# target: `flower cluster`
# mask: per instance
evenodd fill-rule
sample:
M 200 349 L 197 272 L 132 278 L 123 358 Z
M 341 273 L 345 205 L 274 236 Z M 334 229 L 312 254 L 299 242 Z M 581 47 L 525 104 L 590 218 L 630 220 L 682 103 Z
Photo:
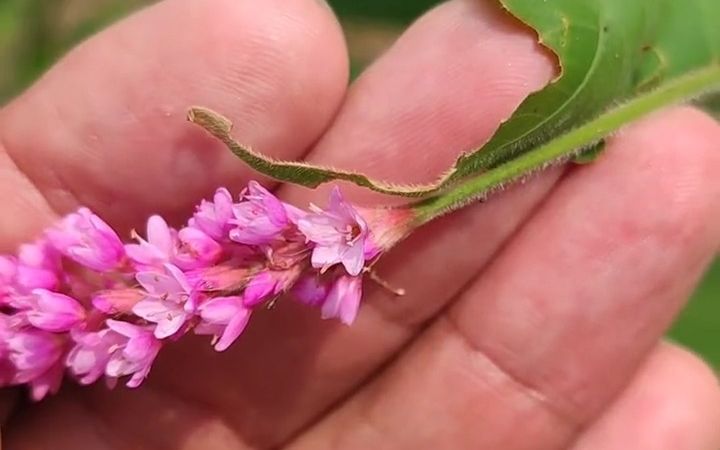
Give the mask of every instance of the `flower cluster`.
M 304 304 L 319 307 L 323 318 L 337 318 L 347 325 L 355 320 L 361 298 L 362 278 L 368 263 L 398 239 L 397 230 L 408 214 L 399 210 L 361 210 L 346 202 L 338 189 L 333 190 L 326 210 L 313 206 L 306 212 L 281 201 L 257 183 L 252 181 L 236 202 L 225 188 L 218 189 L 212 201 L 203 200 L 184 228 L 171 228 L 161 216 L 151 216 L 143 238 L 133 231 L 134 243 L 124 243 L 112 228 L 87 208 L 80 208 L 49 229 L 36 242 L 20 246 L 16 256 L 0 256 L 0 386 L 29 384 L 32 398 L 38 400 L 57 391 L 66 372 L 81 384 L 90 384 L 103 377 L 111 387 L 122 377 L 128 377 L 127 387 L 140 386 L 162 346 L 189 333 L 210 335 L 216 351 L 226 350 L 244 330 L 255 308 L 288 294 Z

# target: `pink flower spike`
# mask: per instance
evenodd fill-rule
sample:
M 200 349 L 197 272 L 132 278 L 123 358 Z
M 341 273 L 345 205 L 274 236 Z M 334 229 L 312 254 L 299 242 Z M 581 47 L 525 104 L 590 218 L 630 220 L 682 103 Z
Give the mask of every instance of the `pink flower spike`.
M 202 200 L 189 224 L 189 225 L 202 231 L 215 240 L 220 241 L 227 239 L 231 226 L 229 222 L 233 215 L 232 209 L 233 205 L 233 198 L 229 191 L 225 188 L 218 188 L 213 197 L 213 202 Z
M 174 253 L 175 247 L 175 237 L 172 229 L 170 228 L 162 217 L 155 215 L 149 218 L 147 224 L 147 240 L 135 235 L 138 244 L 125 244 L 125 251 L 130 259 L 142 266 L 161 267 L 164 263 L 169 262 Z
M 250 181 L 247 192 L 240 203 L 234 205 L 233 210 L 234 218 L 231 222 L 238 226 L 230 231 L 230 239 L 237 242 L 248 245 L 260 245 L 269 243 L 280 235 L 287 227 L 291 223 L 284 205 L 281 201 L 255 181 Z
M 192 227 L 187 227 L 180 230 L 178 234 L 178 239 L 181 245 L 172 261 L 179 267 L 186 270 L 212 266 L 218 260 L 222 254 L 222 246 L 212 238 L 200 230 Z
M 339 188 L 335 187 L 331 192 L 329 208 L 325 211 L 313 206 L 314 211 L 298 221 L 298 227 L 308 240 L 315 243 L 311 259 L 312 267 L 319 268 L 323 271 L 334 265 L 339 263 L 343 265 L 348 274 L 355 276 L 360 274 L 365 264 L 365 241 L 369 235 L 367 224 L 357 211 L 349 203 L 345 202 L 340 192 Z
M 76 344 L 70 351 L 66 357 L 65 364 L 82 385 L 92 384 L 103 375 L 113 352 L 124 345 L 127 340 L 127 338 L 110 329 L 105 329 L 95 332 L 72 331 L 71 335 Z
M 209 334 L 215 336 L 216 341 L 214 347 L 217 352 L 226 350 L 239 336 L 244 330 L 249 320 L 251 314 L 251 310 L 243 305 L 243 298 L 235 296 L 233 297 L 217 297 L 203 304 L 199 308 L 199 312 L 202 320 L 195 330 L 197 334 Z
M 165 274 L 153 272 L 141 272 L 136 275 L 136 279 L 147 292 L 147 296 L 133 306 L 132 312 L 143 319 L 158 324 L 153 333 L 157 339 L 163 339 L 177 333 L 192 315 L 196 299 L 192 290 L 184 274 L 176 267 L 169 264 L 165 264 Z
M 70 214 L 63 218 L 59 225 L 46 231 L 46 236 L 54 248 L 69 258 L 86 267 L 100 271 L 106 271 L 115 268 L 122 260 L 125 254 L 123 244 L 115 231 L 101 219 L 86 208 L 80 208 L 77 212 Z
M 293 286 L 292 291 L 293 295 L 301 302 L 309 306 L 318 306 L 322 304 L 326 298 L 328 293 L 328 286 L 320 281 L 317 275 L 311 274 L 302 278 Z
M 361 297 L 362 289 L 362 277 L 341 276 L 336 281 L 332 287 L 321 309 L 321 316 L 323 319 L 334 318 L 339 318 L 342 323 L 349 325 L 353 323 L 357 314 Z
M 32 291 L 31 308 L 27 313 L 27 320 L 34 326 L 42 330 L 53 332 L 64 332 L 81 325 L 85 321 L 86 315 L 86 311 L 78 301 L 68 296 L 43 289 L 36 289 Z
M 136 325 L 125 322 L 109 319 L 105 321 L 109 329 L 117 333 L 125 338 L 125 344 L 113 352 L 106 366 L 105 373 L 108 377 L 117 378 L 130 375 L 130 380 L 125 384 L 132 388 L 138 387 L 147 376 L 156 357 L 162 345 L 160 341 L 154 337 L 151 328 Z

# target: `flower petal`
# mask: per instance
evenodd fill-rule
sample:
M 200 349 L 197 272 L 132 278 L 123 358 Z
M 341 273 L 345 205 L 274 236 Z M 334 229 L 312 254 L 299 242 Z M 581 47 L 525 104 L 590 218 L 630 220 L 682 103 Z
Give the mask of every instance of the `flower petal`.
M 242 297 L 233 296 L 231 297 L 218 297 L 206 302 L 199 307 L 199 311 L 202 319 L 207 322 L 212 323 L 216 323 L 227 324 L 236 314 L 245 309 L 242 305 Z
M 244 330 L 249 320 L 251 312 L 249 309 L 243 309 L 231 319 L 214 348 L 218 352 L 226 350 L 239 336 Z
M 339 318 L 342 323 L 349 325 L 354 321 L 358 311 L 361 295 L 362 280 L 361 277 L 357 277 L 341 276 L 335 283 L 331 289 L 323 305 L 321 312 L 322 319 L 335 318 Z
M 314 248 L 311 258 L 311 263 L 314 268 L 325 269 L 342 261 L 344 252 L 346 251 L 346 246 L 342 243 L 327 246 L 323 245 L 319 245 Z
M 362 272 L 365 263 L 364 254 L 364 245 L 362 241 L 357 241 L 349 247 L 346 247 L 342 255 L 342 263 L 349 275 L 356 276 Z

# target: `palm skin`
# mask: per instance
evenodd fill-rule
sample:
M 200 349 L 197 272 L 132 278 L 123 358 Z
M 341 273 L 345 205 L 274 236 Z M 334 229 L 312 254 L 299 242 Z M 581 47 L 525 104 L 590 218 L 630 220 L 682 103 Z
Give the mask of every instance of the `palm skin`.
M 720 126 L 697 110 L 682 108 L 656 114 L 613 138 L 600 162 L 591 166 L 552 170 L 500 195 L 425 227 L 387 255 L 377 269 L 409 295 L 397 300 L 370 285 L 358 321 L 352 328 L 320 320 L 316 311 L 285 301 L 255 317 L 247 332 L 227 353 L 214 354 L 206 338 L 189 338 L 164 350 L 145 385 L 137 390 L 67 387 L 60 395 L 39 405 L 18 405 L 8 391 L 3 439 L 6 449 L 112 449 L 377 448 L 560 449 L 712 449 L 720 445 L 720 391 L 711 370 L 688 352 L 659 340 L 720 245 Z M 361 170 L 376 177 L 401 182 L 430 181 L 463 150 L 483 143 L 527 94 L 544 86 L 554 75 L 555 61 L 536 44 L 533 33 L 514 22 L 490 1 L 453 0 L 424 16 L 349 89 L 347 85 L 347 56 L 339 26 L 329 10 L 318 0 L 166 0 L 129 18 L 77 48 L 28 91 L 0 111 L 0 187 L 6 207 L 0 218 L 0 243 L 7 252 L 80 203 L 89 206 L 122 230 L 140 226 L 149 213 L 159 212 L 178 222 L 188 215 L 193 203 L 223 184 L 237 191 L 254 175 L 205 134 L 183 120 L 188 105 L 203 105 L 221 112 L 236 122 L 235 136 L 265 153 Z M 311 192 L 291 186 L 275 186 L 282 197 L 297 204 L 320 200 L 327 191 Z M 362 204 L 381 203 L 387 199 L 345 186 L 350 198 Z

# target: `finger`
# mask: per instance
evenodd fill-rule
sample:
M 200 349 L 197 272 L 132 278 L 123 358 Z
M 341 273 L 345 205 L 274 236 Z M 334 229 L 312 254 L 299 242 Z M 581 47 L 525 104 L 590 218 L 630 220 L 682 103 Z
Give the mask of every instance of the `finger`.
M 0 426 L 4 425 L 10 416 L 15 405 L 17 404 L 19 392 L 15 388 L 6 389 L 0 390 Z
M 591 416 L 612 397 L 668 326 L 711 261 L 720 242 L 720 152 L 720 125 L 707 115 L 691 108 L 679 108 L 658 114 L 630 128 L 611 142 L 607 152 L 597 164 L 582 168 L 569 176 L 527 226 L 449 315 L 479 348 L 515 376 L 541 391 L 558 408 L 582 420 Z
M 685 350 L 669 345 L 664 345 L 656 349 L 629 386 L 608 411 L 579 438 L 572 450 L 613 450 L 623 448 L 650 450 L 691 450 L 720 448 L 720 430 L 717 426 L 720 421 L 720 388 L 716 375 L 697 357 Z
M 606 154 L 596 164 L 571 172 L 503 251 L 441 319 L 434 323 L 389 370 L 310 432 L 297 446 L 320 449 L 330 441 L 343 448 L 370 448 L 391 442 L 394 449 L 416 446 L 485 449 L 564 449 L 581 427 L 593 420 L 629 379 L 646 353 L 653 347 L 713 255 L 720 235 L 720 182 L 715 175 L 720 168 L 720 154 L 716 151 L 720 136 L 718 124 L 696 111 L 687 108 L 668 111 L 631 127 L 608 145 Z
M 552 185 L 553 177 L 544 178 L 481 209 L 477 208 L 422 233 L 403 247 L 379 270 L 393 282 L 410 289 L 409 296 L 393 303 L 394 310 L 378 311 L 366 306 L 352 329 L 320 322 L 317 311 L 283 302 L 270 313 L 257 315 L 230 355 L 213 356 L 205 339 L 168 356 L 168 363 L 153 370 L 155 379 L 169 384 L 186 398 L 200 396 L 219 410 L 232 412 L 227 414 L 251 441 L 259 446 L 275 446 L 355 387 L 403 346 L 429 316 L 435 313 L 483 265 Z M 552 77 L 554 65 L 537 44 L 535 35 L 507 17 L 495 4 L 488 2 L 453 1 L 428 14 L 403 35 L 395 46 L 365 73 L 353 87 L 333 127 L 310 156 L 313 161 L 366 170 L 374 175 L 410 181 L 440 173 L 458 152 L 482 142 L 530 91 L 538 89 Z M 220 364 L 226 369 L 177 377 L 178 367 Z M 282 189 L 285 198 L 301 204 L 310 200 L 306 191 Z M 368 292 L 368 301 L 389 304 L 384 294 Z M 412 138 L 427 143 L 421 148 L 412 148 Z M 193 361 L 187 361 L 186 354 L 194 354 Z
M 237 138 L 267 154 L 283 158 L 299 158 L 327 125 L 343 96 L 347 77 L 347 59 L 341 32 L 330 10 L 317 0 L 213 0 L 209 1 L 169 0 L 146 9 L 78 46 L 27 92 L 0 112 L 0 140 L 5 148 L 2 163 L 4 198 L 19 189 L 21 200 L 13 200 L 0 219 L 0 231 L 7 243 L 32 236 L 47 220 L 49 209 L 64 212 L 81 202 L 99 212 L 113 224 L 126 229 L 153 212 L 160 212 L 177 219 L 185 216 L 192 204 L 222 184 L 237 189 L 251 176 L 251 171 L 199 128 L 186 122 L 187 107 L 203 104 L 232 118 Z M 38 212 L 42 220 L 24 219 Z M 41 206 L 44 197 L 50 205 Z

